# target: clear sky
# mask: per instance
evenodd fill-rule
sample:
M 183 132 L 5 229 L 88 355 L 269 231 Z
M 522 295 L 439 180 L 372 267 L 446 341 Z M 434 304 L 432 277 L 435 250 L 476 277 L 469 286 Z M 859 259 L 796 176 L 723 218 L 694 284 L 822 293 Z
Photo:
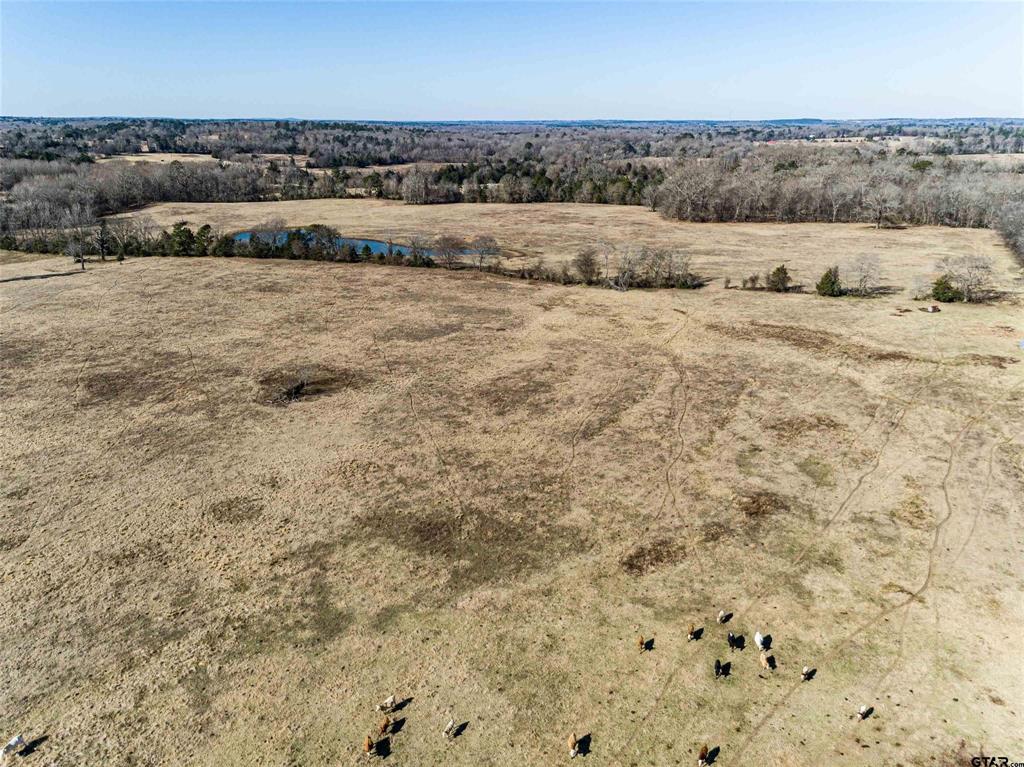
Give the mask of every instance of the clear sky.
M 995 116 L 1024 117 L 1024 3 L 759 3 L 389 2 L 158 2 L 74 3 L 1 0 L 0 114 L 11 115 L 78 116 L 279 117 L 408 120 L 465 119 L 723 119 Z

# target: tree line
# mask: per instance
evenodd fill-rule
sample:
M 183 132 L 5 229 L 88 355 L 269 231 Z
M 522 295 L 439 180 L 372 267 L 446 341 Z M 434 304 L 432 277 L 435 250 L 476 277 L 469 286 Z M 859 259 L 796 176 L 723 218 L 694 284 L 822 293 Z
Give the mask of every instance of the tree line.
M 995 224 L 1002 210 L 1012 202 L 1024 200 L 1024 166 L 1012 172 L 996 166 L 945 159 L 929 159 L 905 153 L 872 153 L 861 150 L 805 148 L 770 149 L 757 148 L 705 160 L 695 159 L 680 160 L 657 191 L 655 207 L 668 217 L 693 221 L 871 222 L 876 225 L 929 224 L 957 227 L 989 227 Z
M 757 122 L 673 121 L 628 121 L 505 123 L 361 123 L 340 121 L 274 120 L 77 119 L 0 117 L 0 156 L 8 159 L 83 160 L 102 155 L 124 155 L 143 151 L 208 154 L 223 160 L 256 153 L 304 155 L 318 168 L 401 164 L 415 162 L 480 162 L 488 158 L 522 157 L 532 153 L 550 162 L 581 154 L 601 160 L 659 157 L 708 156 L 723 149 L 762 142 L 883 140 L 898 137 L 916 141 L 919 152 L 940 153 L 1024 152 L 1024 126 L 1020 121 L 979 119 L 830 121 L 792 120 Z
M 1024 163 L 997 165 L 957 159 L 962 148 L 1019 148 L 1024 128 L 1013 122 L 878 125 L 878 134 L 931 142 L 947 151 L 923 154 L 911 145 L 859 140 L 846 143 L 767 143 L 766 136 L 807 137 L 866 130 L 861 124 L 733 125 L 642 124 L 433 127 L 346 123 L 195 121 L 22 121 L 0 120 L 0 153 L 8 157 L 0 166 L 0 234 L 6 247 L 48 250 L 61 231 L 96 225 L 98 218 L 162 201 L 225 202 L 370 196 L 404 201 L 410 204 L 570 202 L 645 205 L 675 219 L 696 221 L 869 222 L 877 226 L 916 224 L 997 228 L 1019 255 L 1024 251 Z M 249 136 L 248 149 L 314 149 L 306 143 L 330 135 L 332 144 L 401 147 L 389 160 L 445 157 L 443 165 L 311 168 L 317 161 L 235 154 L 227 161 L 153 163 L 93 162 L 95 152 L 131 135 L 155 148 L 201 149 L 234 134 Z M 16 159 L 36 151 L 30 147 L 66 151 L 59 159 Z M 914 131 L 935 133 L 924 139 Z

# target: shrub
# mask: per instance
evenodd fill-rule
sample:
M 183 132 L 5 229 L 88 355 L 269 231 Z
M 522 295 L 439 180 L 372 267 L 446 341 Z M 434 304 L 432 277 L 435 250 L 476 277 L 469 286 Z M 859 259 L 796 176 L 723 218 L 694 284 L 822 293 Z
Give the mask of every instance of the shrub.
M 964 300 L 964 295 L 962 291 L 957 288 L 948 274 L 943 274 L 933 283 L 932 290 L 932 296 L 935 300 L 946 303 L 960 301 Z
M 696 274 L 688 270 L 673 276 L 671 283 L 667 286 L 681 289 L 697 289 L 701 288 L 706 284 L 703 278 Z
M 766 289 L 776 292 L 786 292 L 789 288 L 791 282 L 791 278 L 785 265 L 781 264 L 772 271 L 766 278 Z
M 571 271 L 568 262 L 562 262 L 559 272 L 554 276 L 556 281 L 557 281 L 564 285 L 569 285 L 578 283 L 579 281 Z
M 946 257 L 939 264 L 939 269 L 948 280 L 951 286 L 962 295 L 960 300 L 970 302 L 983 301 L 991 292 L 991 282 L 993 269 L 992 260 L 984 256 L 960 256 L 958 257 Z
M 861 255 L 848 264 L 845 269 L 852 282 L 852 286 L 849 292 L 859 296 L 869 296 L 876 291 L 880 277 L 881 267 L 879 259 L 872 255 Z
M 217 239 L 210 250 L 211 255 L 217 257 L 229 257 L 234 255 L 235 245 L 235 239 L 229 235 L 224 235 Z
M 586 249 L 579 252 L 573 259 L 573 265 L 582 281 L 589 285 L 594 284 L 600 278 L 600 266 L 596 252 L 592 249 Z
M 837 266 L 833 266 L 826 270 L 816 285 L 816 292 L 822 296 L 837 297 L 843 295 L 843 290 L 839 275 L 839 270 Z

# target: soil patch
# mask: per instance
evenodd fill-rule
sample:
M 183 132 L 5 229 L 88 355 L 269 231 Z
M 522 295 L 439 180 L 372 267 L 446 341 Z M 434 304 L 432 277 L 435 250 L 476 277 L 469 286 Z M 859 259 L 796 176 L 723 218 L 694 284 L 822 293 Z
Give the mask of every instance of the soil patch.
M 369 382 L 369 378 L 363 372 L 345 368 L 337 369 L 318 364 L 306 364 L 277 369 L 266 374 L 259 380 L 259 394 L 256 400 L 262 404 L 278 406 L 286 406 L 301 399 L 311 399 L 347 389 L 357 389 Z

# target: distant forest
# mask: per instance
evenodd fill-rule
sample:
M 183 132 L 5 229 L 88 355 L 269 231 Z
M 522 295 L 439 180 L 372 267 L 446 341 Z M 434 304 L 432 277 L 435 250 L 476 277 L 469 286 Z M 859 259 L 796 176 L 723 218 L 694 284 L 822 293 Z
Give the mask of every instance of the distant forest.
M 0 127 L 0 233 L 4 247 L 58 249 L 95 226 L 99 217 L 165 201 L 248 201 L 366 196 L 404 201 L 408 204 L 569 202 L 644 205 L 669 217 L 692 221 L 871 222 L 878 226 L 925 224 L 998 228 L 1018 254 L 1024 252 L 1024 160 L 1011 156 L 1024 152 L 1024 120 L 785 121 L 760 123 L 666 122 L 441 123 L 421 124 L 296 121 L 240 121 L 1 118 Z M 145 154 L 207 155 L 207 162 L 118 162 L 118 156 Z M 996 163 L 964 155 L 1009 155 Z

